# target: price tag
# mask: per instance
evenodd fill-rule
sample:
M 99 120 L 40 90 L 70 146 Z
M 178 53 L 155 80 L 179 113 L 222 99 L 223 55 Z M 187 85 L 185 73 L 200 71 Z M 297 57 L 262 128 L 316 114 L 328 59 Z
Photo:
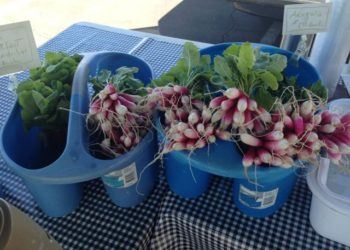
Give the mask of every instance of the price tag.
M 24 22 L 14 23 L 0 26 L 0 75 L 3 75 L 13 73 L 27 69 L 40 66 L 40 60 L 29 20 Z
M 302 4 L 286 5 L 284 9 L 283 30 L 283 35 L 295 35 L 314 34 L 327 31 L 330 22 L 332 10 L 332 3 L 321 3 L 319 4 Z

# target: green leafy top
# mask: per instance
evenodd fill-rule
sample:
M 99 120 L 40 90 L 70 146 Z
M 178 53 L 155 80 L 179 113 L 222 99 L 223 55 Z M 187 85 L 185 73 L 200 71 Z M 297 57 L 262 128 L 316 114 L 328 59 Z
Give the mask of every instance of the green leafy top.
M 46 52 L 45 59 L 41 67 L 35 68 L 30 70 L 30 77 L 26 80 L 20 83 L 16 89 L 19 104 L 21 107 L 21 114 L 25 127 L 28 129 L 34 126 L 38 126 L 45 132 L 61 130 L 66 127 L 68 120 L 68 113 L 65 109 L 69 109 L 71 92 L 71 86 L 76 68 L 82 57 L 78 55 L 70 56 L 61 52 Z
M 118 91 L 123 92 L 130 94 L 144 96 L 147 94 L 144 84 L 142 81 L 133 76 L 140 70 L 135 67 L 119 67 L 115 72 L 115 74 L 108 70 L 101 70 L 96 77 L 91 78 L 91 83 L 93 84 L 93 88 L 96 96 L 101 90 L 105 87 L 107 83 L 111 83 L 117 87 Z
M 295 77 L 288 77 L 290 78 L 285 77 L 279 84 L 279 86 L 278 90 L 272 92 L 272 96 L 277 96 L 281 99 L 282 103 L 285 103 L 294 98 L 297 100 L 303 100 L 308 99 L 310 98 L 309 94 L 312 93 L 315 100 L 316 101 L 321 101 L 325 103 L 327 101 L 328 97 L 327 89 L 324 86 L 321 81 L 317 81 L 317 82 L 307 87 L 299 87 L 299 86 L 296 81 L 298 79 Z
M 244 43 L 240 45 L 234 44 L 229 47 L 223 52 L 223 56 L 217 56 L 214 60 L 214 69 L 215 73 L 210 80 L 215 84 L 223 88 L 237 87 L 243 91 L 249 96 L 256 99 L 265 107 L 271 105 L 270 101 L 274 98 L 269 93 L 269 91 L 273 91 L 278 89 L 278 82 L 282 80 L 283 78 L 282 72 L 287 65 L 287 59 L 285 56 L 278 54 L 271 55 L 267 53 L 260 51 L 259 48 L 254 49 L 250 43 Z
M 181 58 L 177 62 L 171 69 L 162 75 L 157 79 L 153 80 L 152 85 L 158 87 L 169 85 L 176 85 L 186 86 L 190 91 L 193 97 L 197 99 L 205 99 L 207 95 L 205 94 L 211 91 L 214 91 L 216 87 L 211 85 L 210 79 L 211 73 L 211 59 L 209 55 L 201 56 L 197 47 L 193 43 L 185 42 Z

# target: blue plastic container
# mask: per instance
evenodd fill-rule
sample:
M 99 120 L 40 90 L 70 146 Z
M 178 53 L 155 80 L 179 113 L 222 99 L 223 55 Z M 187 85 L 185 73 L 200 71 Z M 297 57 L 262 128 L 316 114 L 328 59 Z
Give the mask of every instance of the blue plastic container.
M 137 183 L 127 188 L 112 189 L 108 188 L 108 192 L 115 203 L 125 207 L 133 206 L 143 201 L 149 195 L 155 184 L 156 178 L 156 172 L 154 165 L 144 168 L 157 150 L 156 136 L 151 132 L 131 151 L 115 159 L 109 160 L 98 159 L 92 156 L 89 151 L 89 138 L 85 123 L 85 116 L 81 115 L 88 113 L 89 102 L 88 81 L 89 77 L 95 75 L 102 69 L 114 70 L 120 66 L 139 67 L 139 72 L 134 76 L 148 84 L 153 78 L 152 70 L 146 62 L 132 55 L 111 52 L 96 53 L 86 54 L 80 63 L 75 74 L 73 83 L 69 119 L 65 146 L 62 154 L 45 149 L 38 138 L 39 128 L 32 128 L 28 133 L 24 129 L 19 105 L 16 103 L 1 132 L 0 146 L 3 157 L 11 169 L 23 178 L 24 182 L 43 211 L 50 216 L 63 216 L 74 210 L 78 205 L 82 195 L 82 182 L 101 177 L 112 172 L 123 169 L 133 164 L 136 164 Z
M 234 176 L 233 191 L 233 200 L 238 209 L 244 213 L 250 216 L 259 218 L 269 216 L 278 210 L 288 198 L 292 191 L 297 179 L 294 168 L 286 169 L 275 167 L 264 167 L 252 168 L 248 172 L 248 176 L 243 177 L 240 175 Z M 283 73 L 288 77 L 295 76 L 299 86 L 308 86 L 320 80 L 320 76 L 315 68 L 308 62 L 302 58 L 298 62 L 298 64 L 288 62 L 288 64 Z M 209 54 L 213 60 L 216 55 L 222 55 L 223 51 L 233 43 L 225 43 L 212 46 L 201 50 L 201 54 Z M 271 54 L 280 54 L 285 55 L 289 60 L 293 54 L 291 52 L 271 46 L 259 44 L 254 44 L 254 47 L 260 47 L 261 51 L 270 53 Z M 243 171 L 243 165 L 240 170 Z
M 286 169 L 273 166 L 253 167 L 248 169 L 247 173 L 244 173 L 242 162 L 242 155 L 234 143 L 219 140 L 214 144 L 208 146 L 210 147 L 196 150 L 190 155 L 186 151 L 172 152 L 166 155 L 170 159 L 165 161 L 168 182 L 173 191 L 185 198 L 190 198 L 195 189 L 195 197 L 205 192 L 208 185 L 208 175 L 203 174 L 195 176 L 196 182 L 189 181 L 191 173 L 187 170 L 191 164 L 192 170 L 196 169 L 205 173 L 227 177 L 234 179 L 233 190 L 234 201 L 239 210 L 250 216 L 259 217 L 264 217 L 274 213 L 287 199 L 292 190 L 297 178 L 294 168 Z M 313 66 L 306 61 L 301 59 L 298 67 L 293 64 L 289 64 L 285 70 L 285 76 L 297 76 L 297 83 L 302 86 L 307 86 L 314 83 L 320 79 L 319 75 Z M 212 46 L 205 48 L 200 51 L 201 55 L 209 54 L 213 60 L 216 55 L 222 55 L 223 51 L 232 44 L 226 43 Z M 262 51 L 272 54 L 282 54 L 290 58 L 293 53 L 272 46 L 268 46 L 260 44 L 254 44 L 255 47 L 259 46 Z M 272 202 L 268 203 L 270 197 L 267 197 L 264 204 L 258 208 L 256 199 L 251 199 L 252 195 L 255 191 L 255 196 L 259 196 L 263 192 L 267 196 L 273 193 L 266 193 L 271 190 L 275 195 Z M 241 187 L 243 194 L 251 194 L 247 197 L 239 196 Z M 196 183 L 203 184 L 200 188 L 196 187 Z
M 172 152 L 165 155 L 163 161 L 165 165 L 165 171 L 167 180 L 171 190 L 176 194 L 184 198 L 188 199 L 195 198 L 199 196 L 205 192 L 209 186 L 212 178 L 212 174 L 191 166 L 188 159 L 184 158 L 181 154 L 177 154 L 177 152 Z M 181 179 L 181 182 L 178 180 Z
M 292 191 L 297 179 L 294 167 L 286 170 L 278 176 L 266 177 L 260 178 L 261 169 L 257 171 L 257 176 L 249 179 L 245 178 L 235 178 L 233 181 L 233 200 L 238 209 L 247 215 L 254 217 L 260 218 L 268 216 L 272 214 L 284 204 L 287 200 Z

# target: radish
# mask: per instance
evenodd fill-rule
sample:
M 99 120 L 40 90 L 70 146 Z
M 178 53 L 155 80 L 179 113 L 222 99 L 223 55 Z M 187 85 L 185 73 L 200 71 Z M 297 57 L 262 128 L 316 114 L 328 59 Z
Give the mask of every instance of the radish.
M 274 130 L 277 131 L 283 131 L 284 127 L 284 124 L 281 120 L 280 122 L 276 122 L 274 125 Z
M 213 135 L 212 135 L 208 137 L 208 142 L 211 143 L 215 143 L 216 141 L 216 137 Z
M 244 124 L 248 129 L 252 130 L 254 127 L 254 122 L 252 120 L 252 115 L 251 111 L 247 110 L 244 113 L 244 118 L 245 124 Z
M 251 111 L 256 111 L 258 106 L 257 107 L 257 102 L 255 100 L 249 99 L 248 102 L 248 109 Z
M 247 100 L 247 98 L 243 96 L 240 98 L 239 99 L 237 103 L 237 107 L 238 111 L 243 112 L 247 109 L 248 105 Z
M 106 94 L 110 95 L 116 92 L 116 89 L 112 83 L 108 83 L 105 87 L 104 89 L 106 93 Z
M 234 100 L 228 99 L 221 102 L 221 109 L 225 111 L 226 111 L 232 108 L 235 103 Z
M 340 118 L 341 123 L 345 124 L 347 124 L 345 125 L 350 124 L 350 113 L 348 113 L 344 115 Z
M 296 135 L 292 133 L 290 135 L 289 133 L 286 137 L 286 140 L 287 138 L 289 144 L 291 145 L 295 145 L 299 140 L 297 136 L 298 135 Z
M 281 159 L 282 158 L 277 157 L 273 157 L 271 163 L 271 165 L 276 166 L 281 166 L 283 163 Z
M 210 136 L 214 134 L 214 127 L 213 126 L 209 124 L 206 128 L 205 131 L 205 136 Z
M 199 118 L 200 119 L 198 111 L 194 110 L 193 110 L 188 117 L 188 122 L 193 125 L 199 122 Z
M 217 122 L 222 119 L 223 114 L 224 116 L 224 111 L 219 109 L 220 110 L 215 111 L 212 116 L 211 118 L 211 122 L 212 124 Z
M 112 125 L 110 121 L 106 120 L 107 121 L 103 121 L 101 124 L 101 128 L 103 132 L 108 133 L 112 130 Z
M 209 106 L 211 108 L 215 108 L 220 107 L 222 102 L 228 99 L 227 98 L 226 96 L 218 96 L 220 97 L 216 97 L 210 101 Z
M 301 116 L 305 117 L 303 118 L 308 118 L 311 114 L 313 110 L 314 106 L 314 105 L 313 101 L 309 100 L 307 101 L 306 101 L 302 103 L 300 108 L 301 112 Z
M 193 139 L 197 139 L 199 138 L 199 134 L 194 130 L 190 128 L 184 130 L 184 135 L 188 138 Z
M 181 132 L 188 128 L 188 124 L 184 122 L 180 122 L 176 125 L 177 127 L 177 131 Z
M 264 139 L 272 141 L 278 141 L 282 139 L 283 139 L 284 135 L 283 132 L 279 131 L 273 131 L 269 133 L 265 135 L 264 134 Z
M 233 121 L 237 126 L 241 126 L 243 125 L 245 121 L 245 117 L 244 113 L 243 113 L 238 110 L 236 110 L 233 115 Z
M 182 134 L 180 133 L 176 133 L 172 135 L 171 138 L 173 141 L 178 142 L 184 142 L 188 139 Z
M 304 122 L 302 117 L 298 115 L 296 115 L 293 121 L 294 125 L 294 129 L 296 134 L 298 137 L 301 136 L 302 133 L 304 133 Z
M 262 121 L 266 123 L 270 123 L 272 119 L 271 116 L 271 114 L 264 109 L 265 108 L 259 107 L 257 110 L 260 117 Z
M 315 125 L 319 125 L 321 123 L 322 119 L 322 118 L 321 114 L 317 114 L 313 116 L 313 124 Z
M 227 141 L 231 140 L 231 133 L 227 131 L 217 130 L 216 129 L 215 133 L 218 138 L 222 140 Z
M 228 98 L 233 100 L 236 99 L 242 95 L 241 91 L 236 88 L 231 88 L 227 89 L 224 93 L 224 97 L 225 96 Z
M 184 150 L 186 147 L 187 146 L 183 143 L 181 142 L 177 142 L 173 144 L 172 147 L 173 150 L 178 151 Z
M 255 157 L 256 157 L 256 153 L 254 149 L 252 148 L 251 148 L 246 152 L 244 153 L 242 163 L 244 167 L 251 167 L 249 166 L 253 165 Z
M 287 140 L 285 139 L 281 139 L 283 140 L 275 141 L 268 141 L 264 142 L 264 147 L 266 147 L 268 149 L 272 151 L 284 150 L 288 148 L 289 144 Z
M 252 146 L 257 147 L 262 145 L 262 141 L 259 139 L 251 135 L 246 133 L 242 133 L 241 135 L 240 133 L 240 138 L 242 142 L 250 146 Z
M 197 123 L 196 129 L 200 134 L 204 134 L 205 132 L 205 127 L 203 123 L 199 123 L 198 125 Z
M 291 116 L 285 115 L 283 118 L 283 122 L 286 127 L 286 128 L 290 129 L 294 129 L 294 125 L 293 120 L 289 117 Z
M 188 95 L 189 93 L 188 89 L 186 87 L 178 85 L 175 85 L 173 88 L 174 92 L 175 92 L 182 95 Z
M 227 111 L 222 118 L 222 122 L 221 126 L 224 130 L 225 129 L 230 125 L 231 125 L 233 120 L 234 110 L 232 109 L 228 111 Z
M 257 154 L 259 157 L 261 161 L 261 162 L 265 163 L 270 164 L 272 159 L 272 155 L 265 149 L 263 148 L 257 150 Z
M 336 128 L 332 125 L 330 124 L 327 124 L 319 126 L 318 130 L 321 132 L 326 133 L 328 133 L 329 134 L 334 132 Z

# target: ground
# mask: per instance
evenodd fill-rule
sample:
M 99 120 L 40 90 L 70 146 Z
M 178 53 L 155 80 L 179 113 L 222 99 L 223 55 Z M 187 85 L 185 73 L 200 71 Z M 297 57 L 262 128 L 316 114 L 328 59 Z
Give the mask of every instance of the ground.
M 130 29 L 157 26 L 158 20 L 182 0 L 101 0 L 97 1 L 87 0 L 17 0 L 0 0 L 0 25 L 19 21 L 30 20 L 36 41 L 38 46 L 51 38 L 59 32 L 76 22 L 85 21 L 98 23 L 116 27 Z

